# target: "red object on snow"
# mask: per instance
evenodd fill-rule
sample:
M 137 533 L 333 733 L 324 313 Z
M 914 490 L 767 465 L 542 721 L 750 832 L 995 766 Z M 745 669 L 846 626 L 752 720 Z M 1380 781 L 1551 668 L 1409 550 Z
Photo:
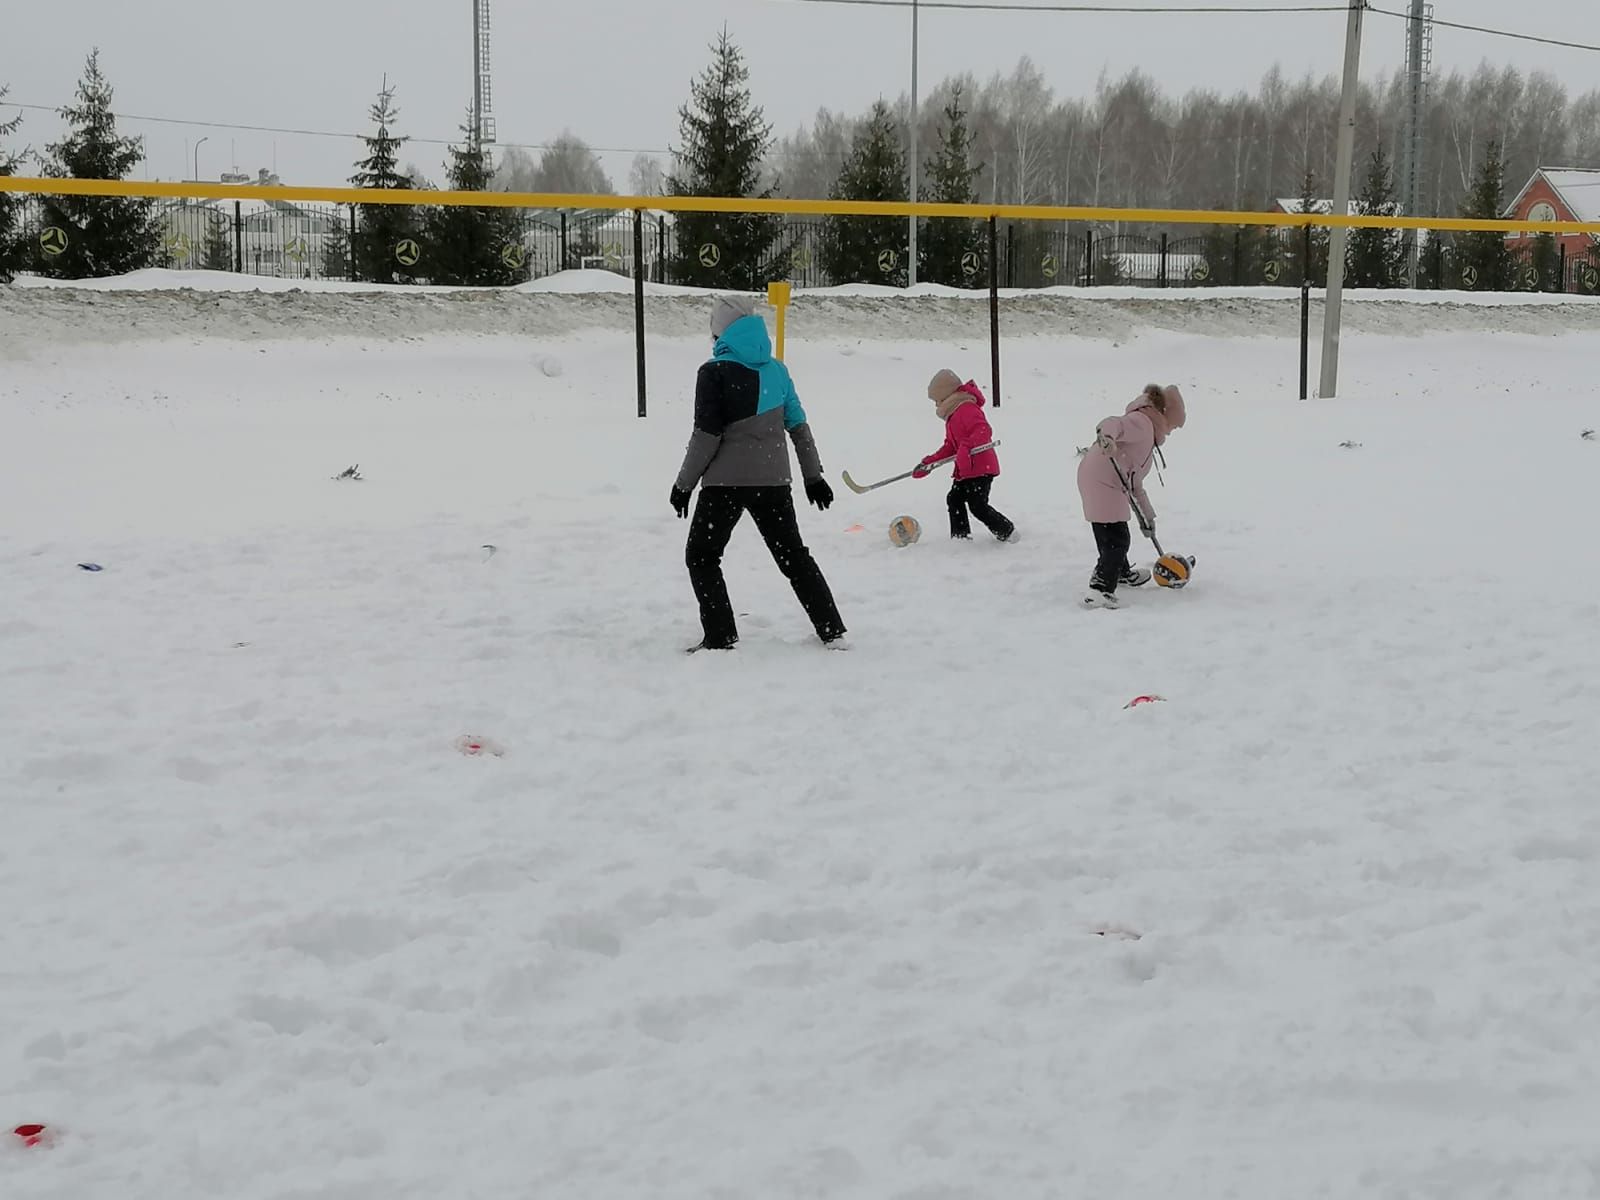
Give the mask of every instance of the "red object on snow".
M 1145 704 L 1165 701 L 1165 697 L 1154 694 L 1136 696 L 1124 708 L 1130 708 Z
M 16 1136 L 22 1139 L 24 1145 L 31 1147 L 39 1145 L 44 1139 L 46 1128 L 43 1124 L 24 1124 L 16 1127 L 13 1131 Z

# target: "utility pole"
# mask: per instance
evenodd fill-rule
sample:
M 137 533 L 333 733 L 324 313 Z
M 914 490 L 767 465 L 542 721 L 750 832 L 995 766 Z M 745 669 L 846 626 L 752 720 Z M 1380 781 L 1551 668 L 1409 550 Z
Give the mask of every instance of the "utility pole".
M 1332 216 L 1348 216 L 1354 144 L 1361 35 L 1367 0 L 1350 0 L 1344 63 L 1344 73 L 1338 132 L 1335 180 Z M 1337 225 L 1331 231 L 1327 288 L 1325 306 L 1319 398 L 1332 398 L 1337 392 L 1341 308 L 1348 229 Z
M 919 31 L 919 11 L 918 0 L 912 0 L 912 50 L 911 67 L 910 170 L 909 192 L 910 200 L 914 205 L 918 201 L 919 187 L 918 47 Z M 917 244 L 918 222 L 914 214 L 909 220 L 909 241 L 908 286 L 915 286 L 917 282 L 918 251 Z
M 1401 163 L 1400 196 L 1403 213 L 1408 216 L 1421 216 L 1427 74 L 1431 64 L 1432 22 L 1433 7 L 1425 0 L 1411 0 L 1406 33 L 1406 84 L 1407 118 Z M 1420 256 L 1418 230 L 1406 230 L 1404 239 L 1408 287 L 1417 288 Z

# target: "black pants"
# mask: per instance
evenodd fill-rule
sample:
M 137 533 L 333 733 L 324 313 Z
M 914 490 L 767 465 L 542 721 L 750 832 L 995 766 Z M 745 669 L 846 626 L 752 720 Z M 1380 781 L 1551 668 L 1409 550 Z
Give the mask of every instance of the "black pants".
M 1099 558 L 1091 579 L 1091 587 L 1104 593 L 1111 594 L 1115 592 L 1118 582 L 1129 569 L 1128 553 L 1131 545 L 1131 530 L 1128 522 L 1092 523 Z
M 969 511 L 996 536 L 1003 539 L 1009 537 L 1014 530 L 1013 523 L 989 503 L 989 495 L 993 482 L 993 475 L 954 481 L 947 495 L 951 537 L 970 538 L 971 530 Z
M 846 631 L 827 582 L 802 539 L 789 485 L 765 487 L 702 487 L 691 522 L 686 548 L 686 564 L 698 603 L 707 646 L 724 647 L 737 641 L 737 629 L 721 566 L 723 554 L 737 521 L 748 511 L 779 568 L 789 581 L 821 640 L 832 641 Z

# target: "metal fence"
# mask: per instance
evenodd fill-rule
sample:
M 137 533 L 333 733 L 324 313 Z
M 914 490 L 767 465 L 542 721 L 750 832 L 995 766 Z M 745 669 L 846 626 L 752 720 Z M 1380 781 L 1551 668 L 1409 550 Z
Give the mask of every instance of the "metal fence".
M 1326 230 L 1318 230 L 1308 247 L 1304 229 L 1260 227 L 1135 232 L 1021 221 L 998 228 L 998 283 L 1009 288 L 1127 285 L 1154 288 L 1212 286 L 1323 286 L 1326 281 Z M 778 279 L 809 288 L 848 283 L 901 283 L 905 276 L 905 221 L 871 218 L 794 218 L 644 213 L 638 244 L 644 277 L 660 283 L 756 288 Z M 431 244 L 426 220 L 413 221 L 416 232 L 365 256 L 356 252 L 366 233 L 360 206 L 299 204 L 277 201 L 175 200 L 153 204 L 159 243 L 148 266 L 237 272 L 295 280 L 361 279 L 359 263 L 393 259 L 406 281 L 429 283 L 444 247 Z M 500 209 L 492 226 L 495 284 L 522 282 L 569 270 L 590 269 L 632 277 L 636 254 L 634 218 L 627 212 Z M 1505 280 L 1481 280 L 1456 239 L 1423 235 L 1418 286 L 1434 289 L 1539 291 L 1600 295 L 1600 239 L 1547 241 L 1510 239 L 1511 271 Z M 14 270 L 58 275 L 74 240 L 94 235 L 48 214 L 43 196 L 20 197 Z M 987 231 L 967 220 L 953 250 L 945 238 L 941 267 L 923 262 L 919 274 L 961 287 L 987 288 L 989 275 Z M 924 221 L 920 238 L 926 254 L 937 222 Z

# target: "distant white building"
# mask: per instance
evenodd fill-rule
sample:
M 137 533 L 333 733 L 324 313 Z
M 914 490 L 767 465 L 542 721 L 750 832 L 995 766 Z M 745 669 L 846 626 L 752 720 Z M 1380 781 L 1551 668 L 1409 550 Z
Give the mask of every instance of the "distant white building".
M 1279 212 L 1289 215 L 1301 215 L 1307 211 L 1302 198 L 1280 198 L 1275 201 L 1272 211 Z M 1309 211 L 1316 214 L 1325 215 L 1330 214 L 1333 209 L 1333 201 L 1329 199 L 1317 199 L 1312 201 Z
M 290 278 L 315 278 L 321 276 L 325 249 L 341 226 L 348 226 L 344 210 L 336 206 L 307 206 L 284 201 L 251 199 L 225 200 L 187 198 L 159 202 L 158 209 L 163 228 L 165 256 L 178 268 L 206 266 L 208 247 L 219 237 L 225 247 L 228 269 L 232 269 L 237 251 L 244 272 Z M 271 186 L 281 181 L 263 169 L 254 180 L 239 174 L 224 176 L 223 182 Z

